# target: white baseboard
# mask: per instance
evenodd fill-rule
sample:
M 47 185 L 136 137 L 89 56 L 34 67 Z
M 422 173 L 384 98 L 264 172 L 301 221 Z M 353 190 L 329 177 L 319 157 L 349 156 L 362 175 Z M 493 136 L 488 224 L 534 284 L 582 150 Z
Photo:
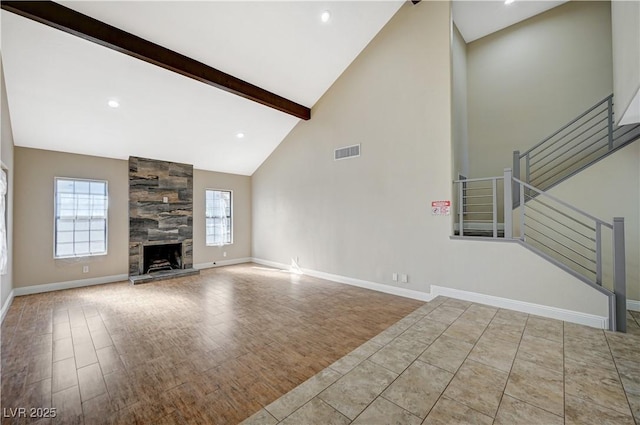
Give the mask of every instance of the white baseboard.
M 252 258 L 248 257 L 243 258 L 233 259 L 217 261 L 211 262 L 195 264 L 192 266 L 196 269 L 201 270 L 203 269 L 219 267 L 231 265 L 247 263 L 252 262 Z
M 600 316 L 537 304 L 482 294 L 450 288 L 431 285 L 431 293 L 427 293 L 342 276 L 306 269 L 302 269 L 303 274 L 335 282 L 342 283 L 427 302 L 438 296 L 444 296 L 512 310 L 589 326 L 602 329 L 608 329 L 608 317 Z M 290 270 L 290 265 L 257 258 L 252 258 L 253 262 L 259 264 L 283 270 Z M 640 307 L 640 301 L 636 306 Z
M 14 297 L 14 290 L 11 290 L 11 291 L 8 297 L 3 305 L 1 310 L 0 311 L 0 324 L 2 323 L 13 301 Z
M 638 311 L 640 311 L 640 301 L 636 300 L 629 300 L 628 298 L 627 303 L 627 310 Z
M 290 266 L 285 264 L 272 261 L 268 260 L 265 260 L 257 258 L 251 258 L 251 261 L 258 264 L 263 265 L 274 268 L 284 270 L 289 270 Z
M 121 274 L 119 275 L 106 276 L 70 281 L 60 282 L 15 288 L 15 296 L 19 296 L 68 289 L 83 287 L 102 284 L 124 281 L 128 280 L 128 274 Z
M 308 269 L 302 268 L 301 271 L 306 275 L 331 281 L 350 285 L 398 296 L 424 301 L 429 301 L 433 299 L 431 294 L 404 288 L 400 288 L 388 285 L 337 275 Z M 289 270 L 290 266 L 288 265 L 267 260 L 253 258 L 252 262 L 259 264 L 284 270 Z
M 439 295 L 462 300 L 474 302 L 540 316 L 603 329 L 609 329 L 609 321 L 608 317 L 600 316 L 553 307 L 499 297 L 471 292 L 450 288 L 431 285 L 431 295 L 434 297 Z

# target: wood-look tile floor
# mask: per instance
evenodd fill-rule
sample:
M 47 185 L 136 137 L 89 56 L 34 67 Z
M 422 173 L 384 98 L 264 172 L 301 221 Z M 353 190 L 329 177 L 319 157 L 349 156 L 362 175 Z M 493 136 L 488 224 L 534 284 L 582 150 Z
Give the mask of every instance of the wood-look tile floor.
M 243 425 L 308 424 L 354 424 L 364 425 L 385 424 L 442 425 L 446 424 L 525 425 L 632 425 L 640 420 L 640 312 L 628 313 L 628 334 L 615 333 L 463 301 L 439 297 L 421 307 L 304 383 L 247 419 Z
M 250 264 L 201 271 L 201 275 L 134 286 L 124 282 L 20 297 L 16 297 L 2 325 L 1 344 L 1 386 L 2 424 L 36 423 L 41 424 L 236 424 L 277 399 L 421 306 L 421 302 L 280 271 Z M 18 408 L 25 408 L 26 416 L 46 414 L 51 407 L 56 409 L 56 418 L 25 418 Z

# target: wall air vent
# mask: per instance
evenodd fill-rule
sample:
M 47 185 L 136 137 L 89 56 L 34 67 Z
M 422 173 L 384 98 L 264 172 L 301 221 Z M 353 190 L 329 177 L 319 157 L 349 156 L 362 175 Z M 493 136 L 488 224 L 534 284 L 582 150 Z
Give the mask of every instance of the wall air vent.
M 358 145 L 354 145 L 341 148 L 335 149 L 334 154 L 334 160 L 340 160 L 355 157 L 360 157 L 360 144 L 356 144 Z

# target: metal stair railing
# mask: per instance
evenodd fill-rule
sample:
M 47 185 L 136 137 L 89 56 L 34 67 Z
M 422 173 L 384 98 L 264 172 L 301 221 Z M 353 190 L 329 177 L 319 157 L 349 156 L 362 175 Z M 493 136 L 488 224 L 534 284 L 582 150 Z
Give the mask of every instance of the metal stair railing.
M 502 188 L 502 184 L 503 176 L 497 177 L 455 180 L 457 198 L 455 214 L 456 220 L 456 225 L 455 234 L 461 236 L 483 236 L 496 238 L 504 234 L 500 231 L 503 224 L 499 222 L 498 209 L 498 193 Z
M 540 189 L 513 177 L 511 185 L 516 186 L 520 198 L 517 222 L 519 241 L 539 254 L 552 258 L 557 265 L 610 297 L 610 304 L 616 306 L 610 313 L 610 326 L 611 330 L 626 331 L 626 280 L 624 238 L 624 218 L 615 217 L 611 223 L 602 220 Z M 504 170 L 506 175 L 511 170 Z M 604 232 L 609 232 L 608 238 Z
M 619 126 L 614 125 L 613 102 L 613 95 L 609 95 L 549 136 L 522 154 L 517 150 L 513 152 L 513 173 L 515 177 L 542 190 L 547 190 L 592 164 L 640 137 L 640 124 Z M 513 192 L 514 207 L 520 204 L 517 184 Z
M 626 332 L 626 283 L 624 233 L 624 219 L 616 216 L 610 224 L 536 187 L 513 176 L 511 169 L 505 169 L 503 176 L 454 181 L 456 198 L 457 236 L 470 238 L 482 236 L 498 240 L 514 240 L 607 296 L 609 300 L 609 329 Z M 491 223 L 490 232 L 478 233 L 470 223 Z M 503 221 L 499 219 L 498 188 L 503 188 Z M 518 193 L 518 210 L 513 209 L 512 195 Z M 502 224 L 504 230 L 502 235 L 497 231 Z

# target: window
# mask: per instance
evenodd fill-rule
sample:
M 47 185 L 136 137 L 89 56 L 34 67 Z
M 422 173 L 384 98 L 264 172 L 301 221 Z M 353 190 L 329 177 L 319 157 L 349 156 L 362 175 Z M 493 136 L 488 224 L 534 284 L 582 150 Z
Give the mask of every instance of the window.
M 206 212 L 206 245 L 223 245 L 232 243 L 232 192 L 220 190 L 206 190 L 205 204 Z
M 107 181 L 87 180 L 63 178 L 55 178 L 55 258 L 77 257 L 106 254 L 107 250 Z

